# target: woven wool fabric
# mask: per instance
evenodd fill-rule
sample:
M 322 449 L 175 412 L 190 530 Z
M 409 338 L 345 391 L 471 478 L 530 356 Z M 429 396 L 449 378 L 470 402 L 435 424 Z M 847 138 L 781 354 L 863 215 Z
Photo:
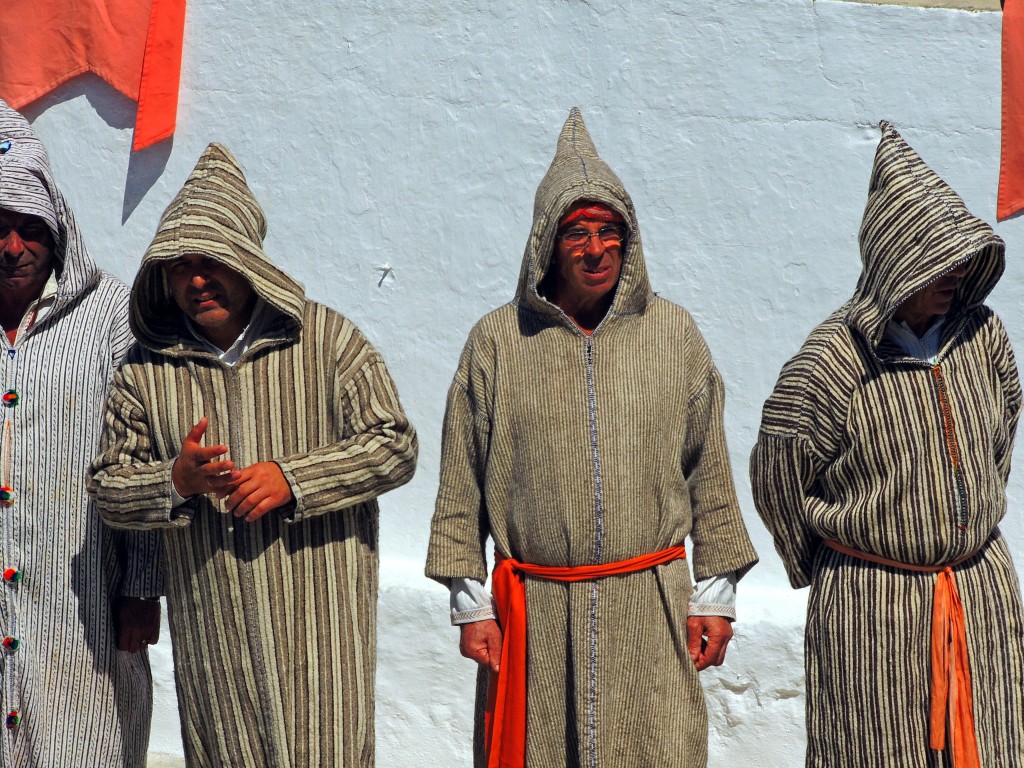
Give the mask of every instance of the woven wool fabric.
M 90 487 L 106 520 L 121 527 L 165 528 L 166 575 L 177 688 L 187 762 L 191 766 L 316 766 L 372 766 L 374 762 L 374 692 L 377 580 L 378 495 L 410 480 L 418 445 L 381 357 L 352 323 L 330 309 L 305 299 L 301 287 L 271 264 L 261 250 L 266 221 L 235 160 L 222 146 L 211 145 L 162 219 L 132 290 L 131 318 L 138 340 L 112 385 L 101 451 L 93 466 Z M 226 367 L 190 335 L 164 281 L 162 265 L 186 252 L 206 254 L 244 275 L 277 316 L 262 337 L 243 354 L 235 367 Z M 281 466 L 296 500 L 250 524 L 231 516 L 213 496 L 194 497 L 183 507 L 170 509 L 171 467 L 190 428 L 204 416 L 210 419 L 205 445 L 226 444 L 237 467 L 271 459 Z
M 692 538 L 689 559 L 697 579 L 747 569 L 756 562 L 736 501 L 722 423 L 723 385 L 695 323 L 685 309 L 652 295 L 633 204 L 618 178 L 598 156 L 578 110 L 573 109 L 561 133 L 554 159 L 536 194 L 533 224 L 514 301 L 485 316 L 471 332 L 448 396 L 444 427 L 440 482 L 426 568 L 427 575 L 445 584 L 452 578 L 487 579 L 484 539 L 491 536 L 498 551 L 530 564 L 564 566 L 613 562 L 660 550 Z M 706 764 L 707 720 L 700 684 L 686 647 L 686 621 L 691 582 L 685 559 L 649 570 L 597 582 L 557 583 L 527 578 L 528 650 L 527 766 L 696 767 Z M 609 313 L 589 338 L 537 290 L 550 265 L 558 222 L 565 211 L 580 200 L 596 200 L 619 212 L 629 225 L 621 276 Z
M 949 766 L 949 755 L 928 748 L 930 630 L 934 576 L 871 564 L 822 546 L 824 538 L 901 563 L 930 566 L 954 563 L 976 551 L 978 555 L 953 569 L 966 615 L 975 720 L 982 766 L 1024 766 L 1024 626 L 1017 578 L 997 525 L 1005 511 L 1011 448 L 1021 405 L 1021 390 L 1011 347 L 1000 320 L 983 302 L 1004 270 L 1004 245 L 989 226 L 969 213 L 958 196 L 921 160 L 890 124 L 883 122 L 860 237 L 863 271 L 853 298 L 813 331 L 798 354 L 786 364 L 767 403 L 750 467 L 755 502 L 795 587 L 811 586 L 806 632 L 808 765 L 820 768 Z M 967 269 L 945 323 L 937 365 L 909 357 L 883 336 L 887 323 L 905 298 L 966 261 Z
M 0 652 L 2 712 L 19 711 L 22 723 L 15 729 L 0 731 L 0 764 L 6 766 L 116 768 L 139 768 L 144 765 L 150 730 L 151 682 L 147 653 L 129 654 L 116 651 L 111 601 L 120 595 L 153 596 L 160 594 L 158 536 L 117 532 L 103 526 L 86 492 L 86 471 L 98 442 L 107 387 L 132 340 L 127 319 L 128 290 L 121 282 L 97 269 L 85 246 L 73 214 L 53 180 L 45 149 L 23 117 L 0 101 L 0 148 L 10 146 L 0 154 L 0 208 L 41 217 L 53 230 L 58 273 L 58 294 L 47 316 L 19 334 L 13 347 L 0 332 L 0 371 L 2 391 L 17 393 L 17 406 L 0 408 L 0 485 L 11 488 L 12 504 L 0 507 L 0 568 L 16 567 L 24 574 L 20 584 L 0 583 L 0 635 L 20 641 L 14 652 Z

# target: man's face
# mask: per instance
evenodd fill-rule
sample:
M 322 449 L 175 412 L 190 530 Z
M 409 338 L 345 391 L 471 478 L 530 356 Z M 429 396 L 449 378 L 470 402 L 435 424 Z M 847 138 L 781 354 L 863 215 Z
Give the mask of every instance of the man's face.
M 937 317 L 947 315 L 951 308 L 960 282 L 968 270 L 965 262 L 929 284 L 909 297 L 899 306 L 894 314 L 894 320 L 904 322 L 920 336 L 928 329 Z
M 183 313 L 194 323 L 207 338 L 223 350 L 228 348 L 238 337 L 249 321 L 255 300 L 255 295 L 250 284 L 243 276 L 216 260 L 199 254 L 186 254 L 164 265 L 164 273 L 174 300 Z
M 40 294 L 52 269 L 54 241 L 49 228 L 41 218 L 0 208 L 0 300 L 11 301 L 32 301 Z
M 619 279 L 622 265 L 623 226 L 596 219 L 583 217 L 559 229 L 554 256 L 558 291 L 585 304 L 592 304 L 602 299 L 614 289 Z

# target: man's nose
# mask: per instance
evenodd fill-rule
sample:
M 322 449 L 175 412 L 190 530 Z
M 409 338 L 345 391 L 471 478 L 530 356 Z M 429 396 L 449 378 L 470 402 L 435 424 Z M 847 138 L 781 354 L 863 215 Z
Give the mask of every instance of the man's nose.
M 602 255 L 606 251 L 606 246 L 599 235 L 596 233 L 589 233 L 587 244 L 585 248 L 585 253 L 589 255 L 596 256 Z
M 200 290 L 205 287 L 208 281 L 206 275 L 200 272 L 197 272 L 192 275 L 190 282 L 193 287 Z
M 0 239 L 0 244 L 4 253 L 8 255 L 15 256 L 20 255 L 25 249 L 24 242 L 16 230 L 11 229 L 5 238 Z

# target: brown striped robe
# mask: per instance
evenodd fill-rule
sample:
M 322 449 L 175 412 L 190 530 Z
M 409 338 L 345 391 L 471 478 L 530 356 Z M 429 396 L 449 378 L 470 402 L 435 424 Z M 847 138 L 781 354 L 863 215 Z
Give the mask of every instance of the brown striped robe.
M 484 317 L 471 332 L 448 396 L 443 439 L 440 482 L 426 568 L 427 575 L 447 585 L 452 578 L 487 579 L 484 539 L 491 536 L 498 551 L 531 564 L 566 566 L 613 562 L 666 548 L 692 538 L 688 561 L 697 580 L 734 571 L 742 574 L 756 561 L 736 501 L 722 422 L 724 387 L 700 333 L 687 310 L 652 295 L 633 204 L 619 180 L 597 155 L 578 110 L 573 110 L 560 136 L 556 156 L 537 192 L 534 219 L 515 300 Z M 699 768 L 707 763 L 707 717 L 701 687 L 686 646 L 691 574 L 682 559 L 650 570 L 590 583 L 559 583 L 527 578 L 528 642 L 527 766 L 534 768 L 557 766 Z M 629 227 L 621 276 L 609 314 L 589 338 L 538 292 L 538 284 L 548 268 L 558 221 L 566 210 L 581 199 L 600 201 L 621 213 Z
M 750 469 L 755 501 L 796 588 L 811 585 L 806 632 L 808 765 L 817 768 L 937 768 L 950 765 L 947 753 L 928 749 L 931 611 L 935 576 L 874 565 L 821 546 L 826 538 L 899 562 L 935 567 L 978 554 L 953 570 L 965 609 L 977 733 L 982 767 L 1024 766 L 1024 625 L 1017 577 L 997 524 L 1004 514 L 1011 450 L 1021 404 L 1021 389 L 1010 344 L 1000 320 L 983 302 L 1004 269 L 1004 244 L 918 156 L 889 124 L 883 122 L 860 239 L 864 269 L 854 298 L 814 330 L 799 353 L 786 364 L 765 409 Z M 902 300 L 969 259 L 968 268 L 944 325 L 937 365 L 911 358 L 883 336 L 885 327 Z M 951 459 L 951 445 L 959 450 L 959 467 Z
M 377 579 L 378 495 L 411 479 L 418 445 L 382 359 L 353 324 L 334 311 L 305 299 L 300 286 L 274 267 L 261 252 L 265 220 L 234 159 L 221 147 L 212 144 L 163 218 L 132 289 L 131 318 L 138 340 L 112 385 L 100 455 L 93 464 L 90 488 L 106 521 L 121 528 L 164 528 L 167 588 L 177 688 L 188 765 L 309 767 L 374 765 L 374 691 Z M 165 285 L 161 265 L 185 252 L 198 252 L 219 260 L 249 279 L 256 293 L 276 311 L 278 317 L 233 367 L 226 367 L 191 336 Z M 296 501 L 249 524 L 235 518 L 212 496 L 193 497 L 185 506 L 170 509 L 172 464 L 188 431 L 203 415 L 211 419 L 204 444 L 226 444 L 236 465 L 275 460 L 287 477 Z

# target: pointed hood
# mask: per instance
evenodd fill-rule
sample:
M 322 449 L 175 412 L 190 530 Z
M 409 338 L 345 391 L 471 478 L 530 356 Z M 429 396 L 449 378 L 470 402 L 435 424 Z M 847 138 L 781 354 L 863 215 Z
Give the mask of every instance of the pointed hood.
M 969 313 L 981 305 L 998 281 L 1004 269 L 1004 243 L 987 224 L 970 213 L 959 196 L 929 167 L 888 122 L 881 121 L 882 136 L 877 149 L 859 238 L 862 261 L 862 273 L 845 321 L 866 339 L 876 352 L 883 339 L 885 327 L 901 303 L 911 295 L 961 264 L 969 261 L 967 272 L 960 284 L 944 330 L 945 339 L 954 335 Z
M 516 304 L 561 319 L 562 312 L 538 293 L 538 286 L 549 269 L 560 219 L 575 203 L 585 200 L 600 202 L 614 209 L 625 219 L 628 231 L 623 256 L 623 265 L 615 296 L 605 322 L 617 315 L 634 314 L 643 310 L 653 297 L 643 257 L 641 240 L 633 204 L 618 177 L 599 156 L 578 108 L 573 107 L 558 139 L 555 156 L 536 193 L 532 227 L 524 255 L 516 295 Z
M 144 346 L 160 353 L 175 355 L 195 346 L 164 277 L 163 264 L 186 254 L 198 254 L 214 259 L 247 278 L 256 294 L 281 315 L 280 322 L 274 324 L 268 336 L 277 339 L 296 337 L 301 327 L 301 314 L 305 299 L 302 286 L 271 263 L 261 248 L 267 229 L 263 211 L 248 186 L 242 169 L 228 150 L 220 144 L 213 143 L 208 146 L 182 188 L 161 217 L 155 237 L 145 253 L 131 292 L 130 322 L 136 336 Z
M 55 183 L 46 150 L 24 117 L 0 99 L 0 208 L 38 217 L 45 221 L 53 236 L 55 247 L 56 268 L 59 274 L 57 299 L 50 313 L 54 315 L 99 279 L 99 272 L 86 248 L 73 213 Z

